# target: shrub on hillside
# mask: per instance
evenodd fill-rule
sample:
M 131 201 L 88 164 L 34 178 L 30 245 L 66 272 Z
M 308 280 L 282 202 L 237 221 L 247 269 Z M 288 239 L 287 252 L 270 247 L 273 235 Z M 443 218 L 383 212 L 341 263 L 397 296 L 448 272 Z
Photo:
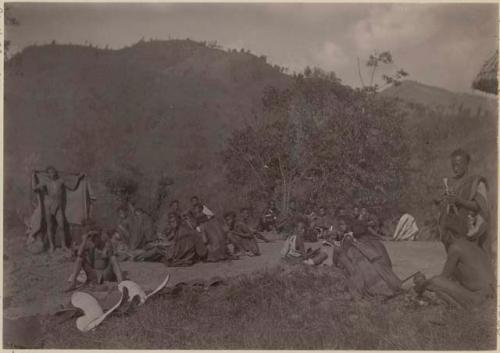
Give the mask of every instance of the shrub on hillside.
M 409 155 L 402 137 L 401 125 L 403 114 L 393 100 L 383 99 L 365 91 L 356 91 L 331 79 L 309 75 L 309 78 L 298 77 L 291 88 L 281 91 L 270 87 L 263 98 L 264 114 L 255 125 L 235 131 L 229 140 L 223 155 L 227 168 L 227 180 L 237 187 L 252 185 L 251 190 L 256 189 L 266 190 L 281 200 L 281 209 L 286 212 L 290 199 L 296 196 L 298 188 L 303 190 L 303 197 L 309 200 L 320 201 L 337 200 L 343 202 L 360 202 L 392 208 L 396 207 L 405 175 L 404 169 Z

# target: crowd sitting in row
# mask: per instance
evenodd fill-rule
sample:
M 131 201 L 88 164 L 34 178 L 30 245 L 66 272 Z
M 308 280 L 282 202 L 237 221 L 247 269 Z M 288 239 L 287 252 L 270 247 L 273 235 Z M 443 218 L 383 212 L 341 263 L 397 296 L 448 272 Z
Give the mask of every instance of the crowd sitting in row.
M 288 212 L 282 216 L 276 207 L 274 201 L 270 201 L 261 218 L 259 224 L 259 230 L 273 230 L 280 232 L 289 233 L 291 229 L 291 225 L 298 219 L 302 219 L 304 223 L 305 229 L 304 240 L 313 242 L 322 239 L 339 236 L 341 232 L 339 225 L 340 218 L 350 218 L 366 224 L 368 232 L 375 236 L 384 238 L 385 236 L 381 230 L 381 224 L 377 217 L 373 214 L 368 212 L 366 207 L 353 206 L 352 212 L 343 207 L 339 207 L 333 212 L 329 212 L 328 208 L 322 205 L 316 208 L 312 202 L 307 202 L 302 212 L 294 200 L 291 200 L 289 205 Z
M 328 240 L 337 243 L 346 232 L 346 225 L 351 219 L 366 225 L 368 230 L 373 223 L 365 208 L 354 208 L 352 213 L 348 214 L 344 208 L 339 208 L 335 215 L 328 215 L 326 207 L 320 206 L 316 215 L 312 204 L 308 203 L 302 213 L 297 207 L 295 201 L 291 201 L 289 210 L 285 215 L 281 215 L 272 199 L 257 219 L 253 220 L 250 208 L 246 207 L 241 208 L 238 215 L 233 211 L 224 212 L 222 219 L 218 217 L 194 195 L 191 199 L 191 207 L 183 211 L 178 200 L 172 200 L 165 216 L 159 219 L 155 230 L 150 216 L 146 212 L 129 204 L 117 208 L 118 221 L 115 229 L 104 231 L 94 228 L 85 234 L 79 247 L 75 252 L 77 256 L 69 290 L 75 289 L 80 271 L 90 274 L 88 278 L 99 283 L 105 280 L 114 280 L 122 278 L 119 262 L 125 260 L 162 262 L 170 267 L 189 266 L 197 262 L 214 262 L 238 259 L 242 256 L 260 256 L 260 250 L 258 241 L 271 242 L 265 234 L 274 233 L 286 239 L 296 239 L 294 251 L 295 259 L 307 260 L 311 264 L 318 264 L 318 252 L 307 252 L 304 245 L 306 241 Z

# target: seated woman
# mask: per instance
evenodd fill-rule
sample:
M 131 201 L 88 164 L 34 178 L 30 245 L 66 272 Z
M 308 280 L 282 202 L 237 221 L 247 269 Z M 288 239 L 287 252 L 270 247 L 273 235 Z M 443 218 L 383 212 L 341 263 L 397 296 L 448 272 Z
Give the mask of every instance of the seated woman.
M 224 216 L 225 224 L 223 228 L 227 235 L 228 241 L 233 244 L 234 248 L 235 248 L 234 253 L 236 255 L 242 251 L 244 251 L 247 256 L 260 256 L 260 251 L 257 242 L 251 229 L 241 222 L 236 222 L 236 216 L 235 212 L 229 211 Z
M 70 278 L 70 284 L 66 291 L 71 291 L 76 289 L 78 275 L 82 269 L 85 273 L 88 281 L 92 284 L 101 284 L 105 281 L 117 281 L 119 284 L 123 279 L 122 273 L 113 251 L 113 247 L 106 233 L 99 230 L 93 230 L 82 235 L 82 241 L 77 252 L 77 257 L 72 274 Z
M 135 257 L 135 261 L 162 261 L 169 267 L 189 266 L 205 258 L 207 254 L 207 250 L 200 236 L 194 230 L 183 224 L 179 215 L 173 212 L 169 214 L 169 225 L 167 233 L 164 235 L 160 233 L 156 240 L 147 244 L 143 253 Z

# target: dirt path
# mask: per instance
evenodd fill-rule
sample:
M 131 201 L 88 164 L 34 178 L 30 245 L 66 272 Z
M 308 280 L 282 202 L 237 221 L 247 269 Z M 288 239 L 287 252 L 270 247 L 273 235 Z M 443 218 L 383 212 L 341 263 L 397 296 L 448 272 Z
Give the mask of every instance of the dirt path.
M 4 260 L 4 316 L 11 319 L 39 314 L 45 314 L 53 312 L 63 304 L 69 302 L 70 294 L 62 292 L 72 268 L 72 264 L 64 260 L 60 254 L 51 255 L 29 255 L 18 240 L 5 245 L 8 259 Z M 194 279 L 207 279 L 215 276 L 228 277 L 251 273 L 280 265 L 280 252 L 283 241 L 276 241 L 268 244 L 260 243 L 262 256 L 250 258 L 246 257 L 235 261 L 216 263 L 198 263 L 191 267 L 177 268 L 168 268 L 160 263 L 145 263 L 125 262 L 121 263 L 122 269 L 128 272 L 128 277 L 136 282 L 146 290 L 154 289 L 162 280 L 168 272 L 172 276 L 169 285 L 174 285 L 181 281 L 188 281 Z M 428 275 L 438 274 L 443 264 L 445 255 L 442 245 L 436 242 L 386 242 L 385 244 L 392 259 L 395 272 L 400 278 L 404 278 L 417 270 L 421 270 Z

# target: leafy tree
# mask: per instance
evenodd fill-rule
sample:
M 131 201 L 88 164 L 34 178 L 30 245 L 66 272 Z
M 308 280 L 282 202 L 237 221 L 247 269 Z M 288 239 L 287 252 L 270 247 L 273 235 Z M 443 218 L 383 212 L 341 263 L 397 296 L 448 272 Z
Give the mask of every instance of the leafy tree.
M 310 74 L 297 76 L 294 86 L 282 91 L 272 88 L 267 90 L 262 100 L 264 112 L 256 124 L 234 132 L 223 154 L 227 169 L 228 182 L 239 187 L 246 185 L 253 193 L 257 187 L 269 195 L 278 195 L 281 200 L 281 209 L 286 212 L 290 199 L 300 193 L 303 198 L 320 200 L 333 199 L 344 201 L 354 199 L 372 204 L 384 202 L 390 204 L 396 201 L 400 183 L 404 177 L 402 166 L 406 163 L 407 155 L 401 135 L 401 125 L 402 113 L 392 101 L 372 96 L 368 92 L 355 90 L 319 75 L 313 76 L 314 70 L 310 69 Z

